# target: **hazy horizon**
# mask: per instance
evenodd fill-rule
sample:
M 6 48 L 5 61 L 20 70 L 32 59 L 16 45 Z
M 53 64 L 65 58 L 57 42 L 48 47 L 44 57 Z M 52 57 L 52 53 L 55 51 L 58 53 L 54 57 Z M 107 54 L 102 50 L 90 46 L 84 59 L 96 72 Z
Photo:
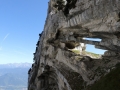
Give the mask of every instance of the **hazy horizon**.
M 9 63 L 10 62 L 6 63 L 0 63 L 0 65 L 3 64 L 26 64 L 24 63 L 28 64 L 32 64 L 33 63 L 27 62 L 23 62 L 17 63 L 19 62 L 15 63 L 17 62 Z

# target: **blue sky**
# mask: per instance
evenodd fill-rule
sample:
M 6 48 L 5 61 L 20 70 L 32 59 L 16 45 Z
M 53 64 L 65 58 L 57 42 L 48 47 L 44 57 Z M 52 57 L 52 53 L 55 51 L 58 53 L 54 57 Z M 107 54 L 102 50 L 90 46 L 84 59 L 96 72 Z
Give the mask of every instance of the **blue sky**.
M 46 17 L 48 5 L 48 0 L 0 0 L 0 64 L 3 63 L 10 63 L 29 62 L 33 62 L 33 54 L 35 51 L 36 44 L 39 37 L 39 34 L 43 29 Z
M 95 46 L 94 45 L 86 44 L 86 51 L 92 52 L 98 54 L 104 54 L 104 53 L 106 50 L 95 48 Z M 101 39 L 97 38 L 93 39 L 95 38 L 85 38 L 86 40 L 95 41 L 101 41 Z
M 35 52 L 36 44 L 38 40 L 39 36 L 38 36 L 42 31 L 43 30 L 46 17 L 47 13 L 48 3 L 49 0 L 0 0 L 0 64 L 9 63 L 13 63 L 28 62 L 32 63 L 33 61 L 33 53 Z M 88 47 L 87 50 L 89 51 L 91 50 L 95 52 L 102 53 L 104 52 L 102 51 L 97 51 L 92 49 L 95 47 Z

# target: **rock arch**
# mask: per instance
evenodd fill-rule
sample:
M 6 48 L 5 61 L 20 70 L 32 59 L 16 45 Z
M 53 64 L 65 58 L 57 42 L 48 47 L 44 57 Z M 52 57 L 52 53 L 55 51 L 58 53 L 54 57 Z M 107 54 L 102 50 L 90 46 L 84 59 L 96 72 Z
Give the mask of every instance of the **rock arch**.
M 55 6 L 54 8 L 52 4 L 56 3 L 56 0 L 50 0 L 47 18 L 46 17 L 46 21 L 42 35 L 40 34 L 39 42 L 37 44 L 36 50 L 34 54 L 34 63 L 36 67 L 32 67 L 30 72 L 29 73 L 28 86 L 28 90 L 30 90 L 31 86 L 33 86 L 36 90 L 40 88 L 41 90 L 48 87 L 50 85 L 48 84 L 43 85 L 43 82 L 48 82 L 53 80 L 55 82 L 55 86 L 57 90 L 87 90 L 88 86 L 93 84 L 103 76 L 110 72 L 111 70 L 115 68 L 116 64 L 120 62 L 119 57 L 120 59 L 120 40 L 119 36 L 120 24 L 119 19 L 120 1 L 118 0 L 68 0 L 73 2 L 70 3 L 74 3 L 74 7 L 67 7 L 68 3 L 64 7 L 68 8 L 67 9 L 67 14 L 66 16 L 64 10 L 58 10 Z M 95 58 L 91 57 L 86 53 L 84 53 L 84 48 L 79 55 L 75 53 L 68 49 L 72 49 L 79 45 L 81 43 L 95 45 L 96 48 L 107 50 L 100 58 Z M 44 75 L 46 71 L 45 69 L 46 65 L 47 65 L 53 69 L 55 74 L 55 79 L 49 77 Z M 100 41 L 95 41 L 83 39 L 84 38 L 98 38 L 102 40 Z M 39 82 L 39 78 L 41 78 L 41 76 L 43 80 L 41 84 Z M 76 82 L 78 83 L 72 83 L 74 82 L 72 81 Z M 39 86 L 42 84 L 42 87 Z M 53 87 L 54 89 L 54 84 Z

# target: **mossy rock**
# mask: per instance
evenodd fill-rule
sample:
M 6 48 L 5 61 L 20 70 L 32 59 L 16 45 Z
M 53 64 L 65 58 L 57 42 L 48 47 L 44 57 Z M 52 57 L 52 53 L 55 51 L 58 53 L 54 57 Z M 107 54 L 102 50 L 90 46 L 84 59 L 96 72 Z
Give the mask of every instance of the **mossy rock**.
M 89 87 L 88 88 L 87 90 L 120 90 L 120 64 L 117 64 L 116 67 L 117 68 L 113 70 L 105 76 L 100 78 L 100 80 L 96 82 L 96 83 Z
M 102 56 L 100 54 L 96 54 L 91 52 L 85 51 L 83 51 L 82 54 L 88 56 L 90 56 L 92 58 L 100 58 Z
M 70 50 L 76 54 L 80 54 L 80 50 L 76 50 L 72 49 L 74 50 Z

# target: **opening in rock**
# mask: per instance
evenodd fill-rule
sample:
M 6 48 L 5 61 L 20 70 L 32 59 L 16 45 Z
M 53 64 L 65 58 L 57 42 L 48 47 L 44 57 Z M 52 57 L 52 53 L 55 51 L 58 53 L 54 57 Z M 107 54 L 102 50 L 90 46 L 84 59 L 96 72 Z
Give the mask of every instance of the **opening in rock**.
M 86 40 L 97 41 L 101 41 L 101 39 L 97 38 L 83 38 Z
M 86 47 L 86 51 L 91 52 L 98 54 L 105 54 L 103 53 L 107 50 L 98 49 L 93 46 L 95 45 L 91 45 L 87 44 Z
M 76 54 L 80 54 L 79 55 L 83 52 L 81 51 L 84 51 L 86 47 L 84 43 L 71 42 L 67 42 L 65 45 L 67 49 L 71 51 Z
M 84 54 L 91 57 L 91 58 L 100 58 L 102 54 L 104 54 L 105 51 L 107 50 L 97 49 L 97 48 L 95 48 L 95 45 L 99 44 L 100 41 L 102 40 L 98 38 L 84 38 L 84 40 L 86 40 L 86 50 L 82 53 Z M 96 44 L 94 45 L 94 44 Z M 93 45 L 92 44 L 93 44 Z

